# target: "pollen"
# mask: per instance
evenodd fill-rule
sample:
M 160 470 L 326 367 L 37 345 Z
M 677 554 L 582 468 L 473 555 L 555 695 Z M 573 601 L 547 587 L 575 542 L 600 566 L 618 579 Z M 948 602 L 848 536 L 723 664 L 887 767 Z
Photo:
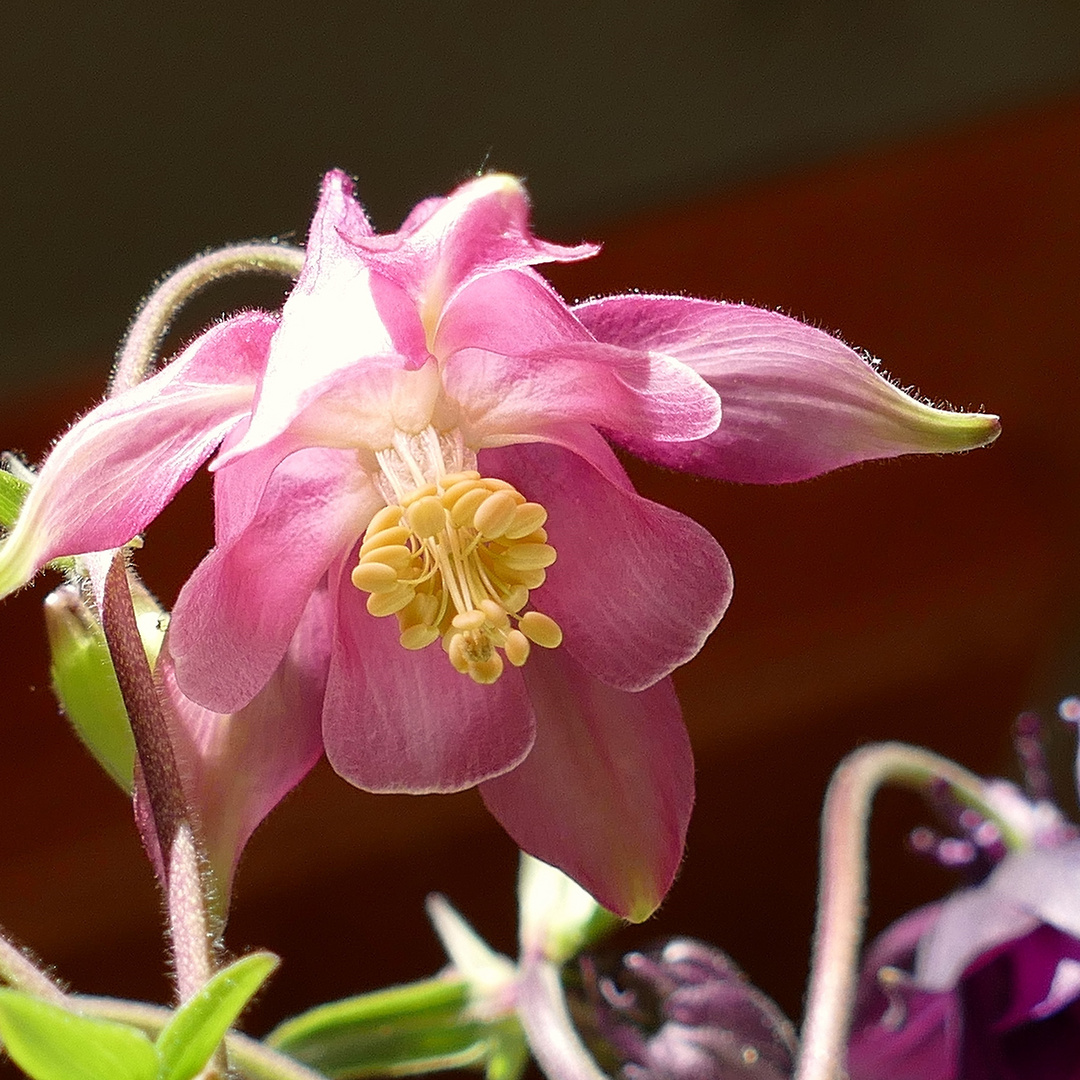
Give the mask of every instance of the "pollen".
M 415 489 L 376 514 L 365 532 L 351 582 L 368 595 L 367 610 L 376 617 L 397 616 L 402 647 L 416 651 L 439 641 L 452 667 L 483 685 L 497 682 L 507 663 L 518 668 L 527 662 L 532 645 L 554 649 L 562 643 L 562 632 L 555 620 L 537 610 L 527 610 L 530 590 L 540 587 L 557 556 L 544 528 L 548 513 L 541 504 L 530 502 L 509 483 L 465 469 Z

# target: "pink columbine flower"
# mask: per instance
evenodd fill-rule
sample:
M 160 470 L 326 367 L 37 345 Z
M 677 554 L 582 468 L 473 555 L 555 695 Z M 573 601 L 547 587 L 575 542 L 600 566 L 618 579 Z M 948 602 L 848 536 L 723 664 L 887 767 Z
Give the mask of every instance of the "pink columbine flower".
M 597 249 L 548 244 L 530 234 L 525 190 L 512 176 L 488 174 L 418 206 L 395 235 L 374 233 L 345 175 L 335 170 L 326 176 L 299 281 L 279 315 L 245 312 L 209 329 L 157 375 L 91 411 L 57 443 L 0 555 L 0 595 L 11 592 L 56 556 L 117 547 L 142 531 L 214 449 L 216 545 L 179 594 L 166 646 L 181 693 L 214 714 L 235 715 L 275 677 L 315 595 L 329 595 L 330 644 L 321 709 L 324 746 L 333 766 L 352 783 L 372 791 L 443 792 L 475 786 L 521 848 L 566 870 L 611 909 L 639 920 L 656 908 L 678 867 L 693 796 L 693 759 L 668 675 L 697 652 L 728 606 L 730 569 L 718 544 L 694 521 L 636 495 L 610 446 L 613 442 L 660 464 L 732 480 L 792 481 L 863 459 L 972 448 L 997 436 L 996 417 L 936 410 L 901 392 L 839 340 L 774 312 L 678 297 L 627 295 L 568 306 L 531 267 L 541 262 L 582 260 Z

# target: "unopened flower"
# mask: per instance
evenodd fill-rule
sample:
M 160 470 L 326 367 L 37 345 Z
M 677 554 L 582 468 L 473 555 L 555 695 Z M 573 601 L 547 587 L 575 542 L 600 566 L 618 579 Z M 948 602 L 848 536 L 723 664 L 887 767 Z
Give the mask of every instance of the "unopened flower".
M 588 1011 L 595 1033 L 619 1063 L 619 1076 L 630 1080 L 787 1080 L 793 1070 L 796 1046 L 793 1026 L 770 999 L 751 985 L 727 955 L 712 946 L 690 939 L 676 937 L 653 951 L 626 953 L 615 972 L 597 975 L 582 961 L 592 987 L 593 1000 Z
M 181 590 L 166 645 L 182 695 L 215 714 L 234 715 L 260 694 L 292 647 L 316 596 L 327 596 L 330 648 L 317 698 L 326 753 L 337 771 L 371 791 L 451 791 L 475 785 L 520 847 L 565 869 L 615 911 L 640 919 L 652 911 L 670 884 L 681 853 L 694 790 L 690 748 L 667 675 L 695 654 L 727 608 L 732 582 L 724 553 L 699 525 L 635 494 L 610 442 L 662 464 L 729 479 L 779 483 L 868 458 L 971 448 L 997 436 L 996 417 L 936 410 L 903 393 L 837 339 L 771 311 L 675 297 L 620 296 L 569 307 L 531 267 L 537 263 L 582 259 L 596 249 L 548 244 L 530 234 L 525 191 L 511 176 L 487 175 L 417 207 L 396 234 L 375 235 L 342 173 L 326 176 L 300 279 L 280 315 L 244 312 L 208 330 L 159 373 L 90 412 L 54 447 L 0 556 L 0 595 L 18 587 L 55 556 L 116 548 L 141 532 L 214 449 L 216 546 Z

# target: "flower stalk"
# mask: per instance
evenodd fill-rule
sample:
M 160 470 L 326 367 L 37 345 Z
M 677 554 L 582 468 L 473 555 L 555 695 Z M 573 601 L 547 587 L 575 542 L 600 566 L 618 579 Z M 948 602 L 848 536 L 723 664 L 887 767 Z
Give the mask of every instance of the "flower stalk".
M 867 903 L 868 871 L 866 853 L 869 818 L 874 795 L 886 783 L 893 782 L 922 792 L 943 781 L 962 804 L 972 807 L 998 827 L 1006 847 L 1017 851 L 1025 845 L 1024 838 L 986 797 L 984 783 L 977 775 L 930 751 L 900 743 L 884 743 L 863 747 L 846 757 L 834 773 L 827 790 L 823 812 L 819 894 L 809 987 L 798 1061 L 793 1080 L 839 1080 L 844 1074 L 845 1045 L 850 1024 Z
M 15 945 L 0 932 L 0 980 L 11 987 L 55 1004 L 63 1004 L 66 999 L 63 992 L 46 973 L 41 970 Z
M 165 278 L 147 298 L 130 326 L 119 351 L 109 389 L 110 397 L 132 388 L 151 374 L 158 350 L 171 324 L 181 308 L 207 286 L 225 278 L 248 272 L 274 273 L 294 278 L 299 274 L 304 258 L 303 249 L 277 243 L 246 243 L 212 251 L 188 261 Z
M 142 644 L 133 608 L 124 553 L 114 554 L 105 582 L 102 616 L 104 630 L 132 728 L 150 819 L 143 823 L 143 840 L 153 863 L 161 868 L 166 895 L 179 1001 L 187 1001 L 205 985 L 214 971 L 211 943 L 216 938 L 208 919 L 209 904 L 202 871 L 203 858 L 197 843 L 190 810 L 187 806 L 162 704 Z

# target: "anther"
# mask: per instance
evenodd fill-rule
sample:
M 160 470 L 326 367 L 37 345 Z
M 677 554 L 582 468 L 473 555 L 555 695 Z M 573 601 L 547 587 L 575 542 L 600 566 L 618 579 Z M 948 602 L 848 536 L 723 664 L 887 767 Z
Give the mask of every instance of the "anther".
M 400 572 L 406 570 L 412 563 L 414 555 L 411 549 L 404 545 L 398 544 L 388 544 L 384 546 L 377 546 L 361 553 L 360 558 L 361 565 L 377 563 L 385 564 L 394 568 Z
M 562 643 L 562 631 L 556 622 L 548 616 L 538 611 L 525 612 L 519 622 L 519 628 L 522 634 L 535 643 L 545 648 L 556 648 Z
M 474 487 L 471 491 L 464 494 L 454 502 L 451 512 L 452 523 L 458 528 L 473 524 L 475 511 L 490 497 L 490 492 L 483 488 Z
M 490 657 L 470 665 L 468 672 L 475 682 L 485 685 L 490 685 L 497 681 L 505 668 L 501 657 L 498 653 L 493 651 Z
M 547 511 L 541 504 L 526 502 L 515 507 L 513 520 L 504 531 L 502 535 L 509 539 L 520 539 L 541 528 L 547 520 Z
M 490 494 L 477 508 L 473 517 L 473 527 L 486 539 L 494 539 L 503 535 L 513 522 L 518 503 L 509 491 L 502 490 Z
M 352 571 L 351 578 L 353 585 L 359 589 L 372 593 L 378 593 L 390 590 L 397 585 L 398 572 L 394 567 L 381 562 L 364 562 L 356 566 Z
M 514 628 L 507 633 L 504 651 L 511 664 L 517 667 L 522 667 L 528 658 L 530 650 L 530 642 L 523 632 Z
M 452 622 L 452 626 L 456 629 L 463 632 L 481 629 L 487 620 L 485 613 L 480 610 L 473 609 L 469 611 L 460 613 L 453 617 Z
M 366 603 L 366 607 L 369 613 L 377 617 L 393 614 L 401 610 L 411 602 L 415 594 L 413 589 L 399 582 L 393 589 L 370 594 Z
M 360 550 L 361 556 L 374 548 L 386 546 L 403 544 L 409 539 L 411 532 L 407 526 L 397 525 L 385 528 L 380 531 L 373 531 L 370 527 L 365 534 L 366 538 L 362 544 Z
M 424 648 L 432 643 L 440 637 L 439 631 L 436 627 L 422 623 L 416 623 L 401 631 L 399 638 L 400 643 L 405 649 L 413 651 Z
M 435 536 L 444 530 L 446 525 L 447 513 L 440 499 L 432 494 L 423 497 L 409 506 L 406 512 L 405 517 L 412 532 L 422 540 Z
M 398 502 L 377 511 L 365 533 L 351 582 L 368 594 L 366 609 L 374 616 L 398 615 L 400 645 L 407 650 L 420 650 L 440 640 L 453 668 L 480 684 L 492 684 L 502 675 L 505 661 L 518 668 L 527 662 L 533 644 L 555 649 L 562 641 L 562 631 L 550 617 L 527 609 L 530 591 L 543 583 L 556 554 L 544 528 L 548 513 L 539 503 L 530 503 L 507 481 L 483 477 L 474 470 L 463 470 L 406 492 L 395 486 Z
M 556 559 L 556 552 L 552 546 L 541 543 L 522 543 L 508 549 L 502 557 L 507 567 L 517 570 L 536 570 L 543 569 L 553 564 Z

